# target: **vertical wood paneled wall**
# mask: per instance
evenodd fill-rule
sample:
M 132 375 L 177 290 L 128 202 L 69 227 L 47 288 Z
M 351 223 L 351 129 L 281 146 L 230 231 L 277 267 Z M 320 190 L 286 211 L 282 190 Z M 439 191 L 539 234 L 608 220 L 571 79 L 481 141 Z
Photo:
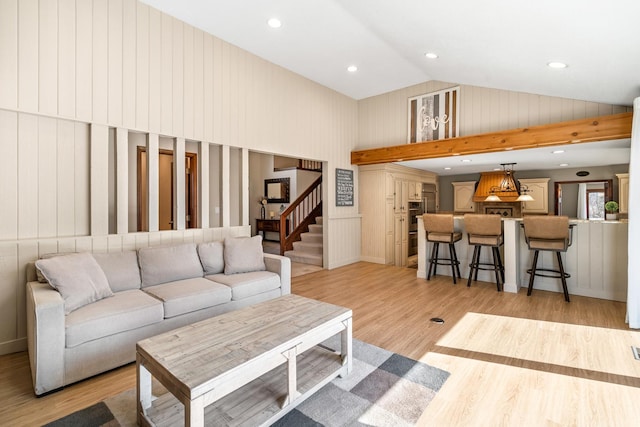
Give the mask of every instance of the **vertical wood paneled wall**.
M 460 132 L 461 136 L 553 123 L 564 121 L 632 111 L 631 107 L 620 106 L 495 89 L 464 85 L 460 85 L 461 91 Z M 455 83 L 431 81 L 358 101 L 358 149 L 403 144 L 407 142 L 408 98 L 456 86 Z
M 0 354 L 25 349 L 24 266 L 42 253 L 69 250 L 112 250 L 107 242 L 123 242 L 112 247 L 131 247 L 131 239 L 156 244 L 173 240 L 207 238 L 208 229 L 169 232 L 108 235 L 108 157 L 103 149 L 110 127 L 119 131 L 138 132 L 199 142 L 202 154 L 208 157 L 208 143 L 239 151 L 242 161 L 248 161 L 247 149 L 326 162 L 330 173 L 337 167 L 351 169 L 350 154 L 357 141 L 357 102 L 244 51 L 135 0 L 1 0 L 0 5 L 0 175 L 3 179 L 0 189 Z M 326 258 L 328 269 L 359 257 L 359 235 L 344 235 L 339 223 L 346 221 L 350 229 L 359 207 L 335 208 L 334 191 L 326 191 L 326 217 L 337 217 L 326 229 L 329 253 L 336 247 L 340 256 Z M 245 176 L 231 188 L 222 175 L 223 187 L 242 194 L 226 195 L 241 200 L 239 222 L 246 222 L 245 189 L 238 190 L 247 180 Z M 250 233 L 247 223 L 225 228 L 221 233 Z M 333 172 L 328 174 L 328 188 L 333 188 Z M 246 165 L 234 165 L 240 167 L 246 176 Z

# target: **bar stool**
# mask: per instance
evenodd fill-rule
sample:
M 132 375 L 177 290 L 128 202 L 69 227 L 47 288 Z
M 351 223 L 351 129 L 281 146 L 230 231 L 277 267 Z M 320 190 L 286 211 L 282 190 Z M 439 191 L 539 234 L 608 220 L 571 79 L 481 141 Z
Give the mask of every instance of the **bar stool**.
M 500 247 L 503 243 L 502 221 L 500 215 L 464 214 L 464 220 L 465 228 L 467 233 L 469 246 L 473 245 L 474 248 L 467 284 L 469 288 L 472 281 L 477 281 L 478 270 L 492 270 L 495 272 L 496 284 L 498 292 L 502 290 L 504 283 L 504 269 L 500 254 Z M 480 256 L 482 247 L 491 247 L 493 258 L 493 263 L 480 263 Z
M 531 268 L 526 271 L 530 276 L 527 296 L 531 295 L 535 276 L 541 276 L 561 279 L 565 300 L 570 302 L 566 279 L 570 277 L 570 274 L 565 272 L 561 256 L 561 252 L 566 252 L 568 247 L 572 244 L 572 227 L 567 216 L 525 216 L 523 220 L 525 239 L 530 250 L 535 250 Z M 553 269 L 537 268 L 537 264 L 539 251 L 552 251 L 556 253 L 559 268 L 557 270 Z
M 453 283 L 456 284 L 456 277 L 461 278 L 459 267 L 459 263 L 455 248 L 454 243 L 461 240 L 462 236 L 460 232 L 454 230 L 454 220 L 452 214 L 423 214 L 424 227 L 426 231 L 427 241 L 432 242 L 433 246 L 429 260 L 429 267 L 427 280 L 430 280 L 433 271 L 433 275 L 436 275 L 437 265 L 450 265 L 452 271 Z M 449 258 L 443 258 L 439 257 L 439 243 L 446 243 L 449 247 Z

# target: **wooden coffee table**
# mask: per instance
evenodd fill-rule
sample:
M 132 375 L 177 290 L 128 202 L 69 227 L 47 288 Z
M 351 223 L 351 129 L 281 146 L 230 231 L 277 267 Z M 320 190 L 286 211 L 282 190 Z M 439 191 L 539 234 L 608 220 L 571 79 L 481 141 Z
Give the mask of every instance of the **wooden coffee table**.
M 217 425 L 269 425 L 284 415 L 309 396 L 336 377 L 350 373 L 352 368 L 352 310 L 294 295 L 288 295 L 283 297 L 221 315 L 138 342 L 136 347 L 137 381 L 137 408 L 139 425 L 173 426 L 183 423 L 188 426 Z M 341 347 L 339 353 L 317 344 L 337 334 L 341 335 Z M 169 392 L 158 398 L 152 396 L 152 377 L 156 378 Z

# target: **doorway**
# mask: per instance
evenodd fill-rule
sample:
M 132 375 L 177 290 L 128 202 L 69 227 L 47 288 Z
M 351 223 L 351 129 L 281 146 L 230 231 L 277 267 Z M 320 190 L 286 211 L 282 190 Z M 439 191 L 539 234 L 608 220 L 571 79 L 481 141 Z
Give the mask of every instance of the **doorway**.
M 174 154 L 172 150 L 160 149 L 159 154 L 159 230 L 172 230 L 176 228 L 176 223 L 174 219 L 175 205 L 173 161 L 174 163 Z M 197 154 L 188 152 L 185 155 L 185 228 L 196 228 L 198 223 L 197 219 Z M 147 173 L 146 147 L 138 147 L 137 156 L 137 176 L 138 204 L 137 219 L 138 231 L 148 231 L 148 200 L 147 193 L 148 189 L 146 177 Z
M 555 207 L 554 211 L 555 215 L 567 215 L 571 217 L 576 217 L 578 196 L 578 184 L 587 184 L 596 185 L 600 188 L 592 188 L 591 191 L 587 190 L 587 217 L 591 219 L 599 219 L 600 214 L 604 212 L 604 203 L 613 199 L 613 181 L 604 179 L 602 180 L 587 180 L 565 181 L 556 181 L 554 184 L 554 195 Z

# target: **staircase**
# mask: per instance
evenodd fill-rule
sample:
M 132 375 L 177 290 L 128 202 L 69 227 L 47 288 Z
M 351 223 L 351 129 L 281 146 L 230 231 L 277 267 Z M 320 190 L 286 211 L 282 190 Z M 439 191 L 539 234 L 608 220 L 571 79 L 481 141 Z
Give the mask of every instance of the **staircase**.
M 300 234 L 301 240 L 293 242 L 293 250 L 284 251 L 284 256 L 288 257 L 293 262 L 315 265 L 322 267 L 323 263 L 323 232 L 322 217 L 315 217 L 315 224 L 308 224 L 309 231 Z

